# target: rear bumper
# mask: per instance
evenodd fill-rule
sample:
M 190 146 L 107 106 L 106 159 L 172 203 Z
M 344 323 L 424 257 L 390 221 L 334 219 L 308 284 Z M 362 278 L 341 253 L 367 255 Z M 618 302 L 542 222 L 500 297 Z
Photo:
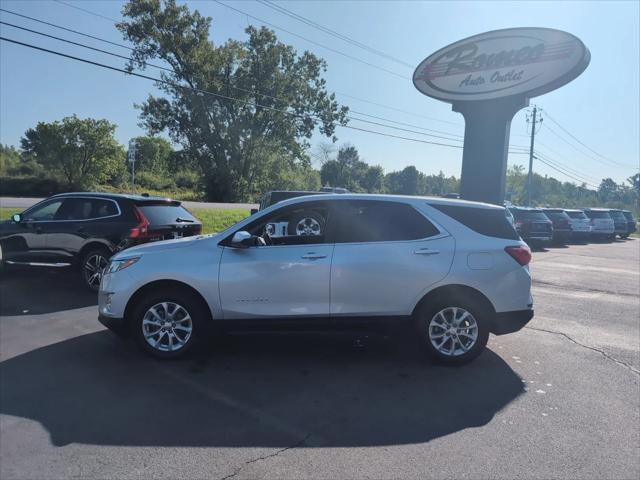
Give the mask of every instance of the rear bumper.
M 554 230 L 553 235 L 553 241 L 558 242 L 565 242 L 569 240 L 572 234 L 572 230 Z
M 521 330 L 534 316 L 534 309 L 523 310 L 506 312 L 500 312 L 495 314 L 491 328 L 491 333 L 498 335 L 502 335 L 515 332 Z
M 121 336 L 126 336 L 127 332 L 126 325 L 124 319 L 119 317 L 111 317 L 100 314 L 99 313 L 98 318 L 99 322 L 110 330 L 117 334 Z

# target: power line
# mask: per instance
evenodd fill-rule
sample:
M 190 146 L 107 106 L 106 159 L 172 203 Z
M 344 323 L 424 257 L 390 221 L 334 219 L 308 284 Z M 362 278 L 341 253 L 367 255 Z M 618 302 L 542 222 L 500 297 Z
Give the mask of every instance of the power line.
M 350 112 L 360 115 L 368 117 L 373 118 L 384 120 L 397 124 L 411 127 L 416 128 L 427 131 L 432 132 L 438 133 L 452 137 L 456 137 L 460 139 L 464 139 L 464 136 L 450 132 L 427 128 L 423 127 L 413 124 L 402 122 L 396 121 L 392 121 L 386 118 L 364 113 L 362 112 L 356 111 L 350 108 Z
M 114 71 L 168 85 L 180 89 L 193 91 L 201 94 L 208 95 L 223 99 L 239 102 L 251 106 L 282 113 L 300 118 L 314 118 L 319 119 L 319 117 L 311 115 L 302 115 L 249 101 L 245 101 L 241 99 L 192 87 L 189 87 L 166 80 L 132 71 L 127 70 L 67 54 L 0 36 L 1 40 L 44 52 L 100 67 Z M 371 133 L 383 136 L 421 143 L 454 148 L 463 148 L 462 145 L 453 145 L 439 142 L 435 142 L 407 137 L 346 125 L 338 125 L 338 127 Z
M 589 159 L 597 162 L 608 167 L 615 166 L 619 168 L 629 168 L 627 167 L 622 167 L 618 164 L 616 165 L 612 165 L 601 160 L 585 152 L 557 132 L 547 124 L 543 126 L 548 130 L 555 136 L 571 147 L 583 156 Z
M 320 47 L 341 55 L 350 59 L 377 69 L 406 80 L 409 80 L 410 78 L 398 73 L 375 64 L 366 61 L 341 51 L 315 41 L 266 21 L 248 13 L 217 0 L 212 0 L 215 2 L 227 8 L 258 21 L 275 29 L 280 30 L 294 36 Z
M 541 158 L 537 156 L 535 158 L 550 168 L 564 175 L 569 178 L 582 184 L 583 183 L 593 188 L 597 188 L 597 186 L 584 181 L 564 171 Z
M 135 49 L 126 45 L 114 42 L 59 25 L 1 8 L 0 11 L 14 15 L 36 22 L 76 34 L 86 37 L 133 51 Z M 364 99 L 342 92 L 335 92 L 336 94 L 362 102 L 421 118 L 452 125 L 460 127 L 461 125 L 457 123 L 436 118 L 401 109 L 369 100 Z M 459 136 L 459 135 L 448 132 L 418 127 L 428 131 L 454 136 Z M 107 18 L 99 14 L 83 8 L 81 10 L 85 12 L 100 17 Z M 152 64 L 145 64 L 153 67 L 167 70 L 166 68 L 156 66 Z M 395 122 L 386 118 L 389 122 L 401 124 L 403 122 Z M 68 6 L 76 8 L 73 4 Z M 60 1 L 57 3 L 68 4 Z M 264 93 L 259 95 L 267 96 Z M 360 113 L 359 114 L 366 116 L 366 114 Z
M 584 143 L 576 137 L 561 125 L 545 110 L 544 111 L 546 116 L 555 124 L 574 140 L 585 148 L 599 157 L 613 164 L 623 167 L 632 167 L 629 165 L 620 163 L 610 159 L 602 155 Z
M 536 149 L 535 158 L 539 160 L 541 158 L 555 166 L 561 168 L 565 171 L 587 183 L 596 184 L 598 183 L 598 180 L 594 178 L 585 175 L 548 156 Z
M 42 32 L 13 24 L 4 21 L 0 21 L 0 24 L 5 25 L 42 36 L 77 46 L 126 60 L 132 61 L 131 57 L 130 57 L 94 47 L 84 44 L 66 39 Z M 172 73 L 176 73 L 172 69 L 156 65 L 143 62 L 144 65 L 167 71 Z
M 127 60 L 131 61 L 133 60 L 129 57 L 105 50 L 83 44 L 35 30 L 2 21 L 0 21 L 1 24 L 56 40 L 77 46 Z M 347 115 L 346 118 L 364 123 L 385 127 L 391 129 L 417 134 L 433 138 L 437 138 L 452 141 L 463 141 L 456 138 L 452 138 L 448 136 L 437 135 L 399 127 L 359 118 Z M 282 102 L 286 107 L 290 106 L 286 100 L 256 91 L 230 85 L 225 85 L 235 90 L 242 91 L 257 96 L 261 96 Z M 398 122 L 388 119 L 360 112 L 353 112 L 361 115 L 379 119 L 390 123 L 403 124 L 403 122 Z M 175 74 L 174 70 L 165 67 L 144 62 L 141 65 L 152 67 Z M 423 129 L 428 131 L 431 129 Z
M 403 113 L 417 117 L 431 120 L 460 127 L 464 125 L 449 121 L 427 116 L 413 112 L 401 109 L 380 103 L 369 100 L 364 99 L 348 94 L 341 92 L 335 92 L 336 94 L 362 102 L 367 103 L 391 110 L 397 111 Z
M 567 165 L 556 159 L 547 153 L 539 149 L 534 150 L 536 155 L 541 155 L 545 159 L 556 164 L 577 176 L 584 178 L 589 181 L 598 182 L 596 178 L 586 174 Z
M 132 47 L 88 34 L 72 29 L 41 20 L 25 15 L 2 8 L 0 8 L 0 11 L 3 12 L 30 20 L 39 23 L 70 32 L 79 35 L 96 40 L 126 49 L 131 51 L 134 49 Z
M 66 6 L 89 14 L 103 19 L 117 23 L 120 21 L 111 17 L 106 16 L 99 13 L 93 12 L 84 8 L 59 0 L 52 0 L 55 2 Z
M 360 48 L 366 51 L 395 62 L 412 69 L 415 66 L 411 64 L 356 40 L 348 36 L 331 29 L 320 24 L 301 15 L 295 13 L 269 0 L 256 0 L 260 3 L 265 6 L 316 29 L 328 34 L 345 42 Z

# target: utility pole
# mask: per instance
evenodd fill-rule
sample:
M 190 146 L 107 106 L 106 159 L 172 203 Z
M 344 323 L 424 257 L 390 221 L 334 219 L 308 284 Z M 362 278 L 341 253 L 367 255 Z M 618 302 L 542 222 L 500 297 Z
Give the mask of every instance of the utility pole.
M 129 145 L 128 156 L 128 160 L 131 165 L 131 185 L 132 193 L 135 193 L 135 174 L 136 148 L 136 144 L 135 140 L 130 140 Z
M 536 123 L 540 123 L 544 120 L 541 118 L 537 121 L 537 107 L 538 106 L 534 105 L 533 110 L 531 121 L 531 138 L 530 142 L 529 163 L 529 167 L 527 181 L 527 189 L 526 206 L 530 206 L 531 202 L 532 183 L 534 151 L 534 147 L 536 127 Z M 527 115 L 527 124 L 530 120 Z

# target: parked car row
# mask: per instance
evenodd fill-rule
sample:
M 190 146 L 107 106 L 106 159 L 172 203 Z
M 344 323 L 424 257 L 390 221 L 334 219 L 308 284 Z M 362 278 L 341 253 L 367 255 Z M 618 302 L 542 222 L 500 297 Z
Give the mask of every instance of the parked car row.
M 636 220 L 630 211 L 626 210 L 596 208 L 574 209 L 548 208 L 538 208 L 515 206 L 510 206 L 506 208 L 513 217 L 514 226 L 524 241 L 533 246 L 541 246 L 552 243 L 557 244 L 565 244 L 571 241 L 612 240 L 617 236 L 621 238 L 626 238 L 632 233 L 636 231 Z

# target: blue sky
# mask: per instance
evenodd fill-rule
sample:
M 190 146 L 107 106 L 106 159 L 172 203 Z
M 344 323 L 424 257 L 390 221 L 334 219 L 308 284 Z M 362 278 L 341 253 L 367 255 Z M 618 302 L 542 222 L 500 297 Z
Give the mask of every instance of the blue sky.
M 454 2 L 291 1 L 278 3 L 296 13 L 414 65 L 439 48 L 467 36 L 498 28 L 539 26 L 565 30 L 581 38 L 592 53 L 591 63 L 584 73 L 568 85 L 532 100 L 568 131 L 597 153 L 627 167 L 614 165 L 582 147 L 547 118 L 537 137 L 541 151 L 558 163 L 597 183 L 603 176 L 623 180 L 638 170 L 640 145 L 640 1 L 569 2 Z M 153 89 L 152 83 L 2 42 L 0 46 L 0 143 L 17 145 L 25 130 L 40 121 L 51 121 L 73 114 L 83 117 L 105 118 L 117 124 L 117 139 L 124 144 L 132 137 L 145 133 L 138 127 L 138 113 L 133 104 L 144 100 Z M 279 38 L 302 52 L 307 49 L 328 60 L 326 77 L 330 91 L 338 92 L 338 99 L 353 110 L 427 128 L 463 135 L 464 125 L 461 115 L 451 111 L 450 105 L 422 95 L 413 86 L 410 79 L 413 70 L 340 41 L 254 1 L 227 2 L 238 9 L 337 50 L 404 75 L 405 79 L 370 67 L 276 29 Z M 425 172 L 460 176 L 462 150 L 394 139 L 340 128 L 338 144 L 353 143 L 367 162 L 380 165 L 388 172 L 412 165 Z M 124 40 L 108 20 L 53 1 L 29 0 L 1 0 L 1 7 L 120 43 Z M 214 19 L 210 38 L 218 45 L 228 39 L 244 39 L 246 25 L 261 23 L 210 0 L 186 2 Z M 0 27 L 3 36 L 121 67 L 124 61 L 37 36 L 4 25 Z M 125 54 L 127 50 L 105 45 L 1 12 L 2 20 Z M 64 1 L 110 18 L 119 19 L 122 2 L 115 0 Z M 511 144 L 528 146 L 525 112 L 521 110 L 512 123 Z M 536 161 L 533 170 L 565 180 L 571 179 Z M 427 140 L 424 136 L 354 123 L 352 125 Z M 527 164 L 525 155 L 510 155 L 509 163 Z M 358 100 L 354 97 L 409 112 L 405 113 Z M 316 135 L 314 145 L 324 139 Z

